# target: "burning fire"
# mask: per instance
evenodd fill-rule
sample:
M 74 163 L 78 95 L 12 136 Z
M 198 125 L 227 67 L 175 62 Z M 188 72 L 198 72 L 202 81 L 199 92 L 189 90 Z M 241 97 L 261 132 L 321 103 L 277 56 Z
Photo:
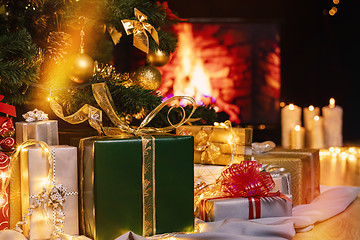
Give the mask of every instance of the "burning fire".
M 241 112 L 238 106 L 225 102 L 221 97 L 219 91 L 214 89 L 211 84 L 211 75 L 204 66 L 204 61 L 201 56 L 202 52 L 196 45 L 197 41 L 193 35 L 192 24 L 188 23 L 178 24 L 178 48 L 176 54 L 177 62 L 174 74 L 171 78 L 173 81 L 172 86 L 168 83 L 163 84 L 159 89 L 163 94 L 168 92 L 168 88 L 172 87 L 173 95 L 185 95 L 194 97 L 199 105 L 203 105 L 214 104 L 217 111 L 224 111 L 230 116 L 229 120 L 235 123 L 241 123 L 238 114 Z M 164 68 L 166 68 L 165 64 Z

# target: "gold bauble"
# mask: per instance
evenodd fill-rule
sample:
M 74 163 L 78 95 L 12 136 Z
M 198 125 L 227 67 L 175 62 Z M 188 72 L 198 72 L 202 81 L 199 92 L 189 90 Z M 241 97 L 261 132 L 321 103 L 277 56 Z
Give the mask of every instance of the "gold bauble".
M 4 231 L 0 231 L 0 239 L 3 240 L 27 240 L 27 238 L 22 234 L 16 231 L 12 230 L 2 230 Z
M 69 71 L 69 76 L 71 80 L 77 83 L 84 83 L 90 80 L 91 76 L 95 73 L 94 61 L 90 56 L 84 53 L 78 53 L 80 54 L 76 54 L 71 57 L 70 58 L 68 63 Z
M 157 68 L 150 66 L 143 66 L 139 68 L 138 68 L 134 76 L 134 83 L 146 89 L 153 90 L 155 90 L 154 91 L 158 89 L 161 83 L 161 74 Z
M 149 49 L 149 53 L 147 55 L 147 62 L 153 66 L 158 67 L 160 67 L 164 65 L 169 61 L 170 57 L 170 56 L 165 53 L 159 49 L 154 51 L 150 50 Z

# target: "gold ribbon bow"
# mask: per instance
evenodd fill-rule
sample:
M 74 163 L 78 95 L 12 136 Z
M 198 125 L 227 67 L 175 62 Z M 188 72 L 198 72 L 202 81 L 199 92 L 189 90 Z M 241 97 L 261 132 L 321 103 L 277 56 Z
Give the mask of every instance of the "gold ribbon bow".
M 147 53 L 149 52 L 149 40 L 146 31 L 148 31 L 158 45 L 159 45 L 158 33 L 152 25 L 146 22 L 147 18 L 148 17 L 136 8 L 134 9 L 135 15 L 135 16 L 137 20 L 130 20 L 126 19 L 121 21 L 124 27 L 125 31 L 127 35 L 134 34 L 133 43 L 134 46 L 143 51 Z

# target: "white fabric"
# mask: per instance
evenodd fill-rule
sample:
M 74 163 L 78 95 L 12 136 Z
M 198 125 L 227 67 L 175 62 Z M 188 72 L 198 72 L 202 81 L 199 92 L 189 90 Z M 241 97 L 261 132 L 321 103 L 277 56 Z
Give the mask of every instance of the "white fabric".
M 295 230 L 298 232 L 311 230 L 316 222 L 324 221 L 344 211 L 357 197 L 360 192 L 360 187 L 341 186 L 331 187 L 321 186 L 320 190 L 321 194 L 309 204 L 297 206 L 293 208 L 293 216 L 288 217 L 265 218 L 250 220 L 251 221 L 236 219 L 227 219 L 222 221 L 212 222 L 200 222 L 196 225 L 200 228 L 200 233 L 186 234 L 167 234 L 157 237 L 151 237 L 151 239 L 159 239 L 165 237 L 173 237 L 170 239 L 179 240 L 191 239 L 202 240 L 230 240 L 235 239 L 240 240 L 244 239 L 249 240 L 277 240 L 292 239 L 295 234 Z M 133 239 L 145 239 L 143 238 L 134 238 L 139 236 L 133 233 Z M 129 238 L 119 238 L 115 240 L 124 240 Z

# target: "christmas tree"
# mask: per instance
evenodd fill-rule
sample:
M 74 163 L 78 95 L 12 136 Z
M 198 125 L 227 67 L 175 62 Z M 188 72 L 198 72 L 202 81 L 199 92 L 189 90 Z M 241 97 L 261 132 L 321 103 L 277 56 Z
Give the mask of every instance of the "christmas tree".
M 166 63 L 170 54 L 175 51 L 177 42 L 176 36 L 169 30 L 172 24 L 176 24 L 180 20 L 168 7 L 166 3 L 155 2 L 147 0 L 107 0 L 103 1 L 89 0 L 0 0 L 0 94 L 5 95 L 5 102 L 17 105 L 25 104 L 33 98 L 51 98 L 62 106 L 65 115 L 69 115 L 75 112 L 85 104 L 99 107 L 93 96 L 91 85 L 95 83 L 106 82 L 113 99 L 116 113 L 130 124 L 135 126 L 149 112 L 162 102 L 162 97 L 156 90 L 159 86 L 161 79 L 161 74 L 155 67 Z M 202 118 L 204 122 L 211 123 L 215 117 L 215 111 L 209 106 L 200 106 L 192 117 L 197 118 Z M 167 112 L 170 107 L 165 107 L 152 122 L 153 127 L 166 124 L 168 120 Z M 174 110 L 169 117 L 172 123 L 181 119 L 182 112 Z M 185 107 L 185 112 L 189 112 L 191 108 Z M 161 61 L 155 60 L 160 57 Z

